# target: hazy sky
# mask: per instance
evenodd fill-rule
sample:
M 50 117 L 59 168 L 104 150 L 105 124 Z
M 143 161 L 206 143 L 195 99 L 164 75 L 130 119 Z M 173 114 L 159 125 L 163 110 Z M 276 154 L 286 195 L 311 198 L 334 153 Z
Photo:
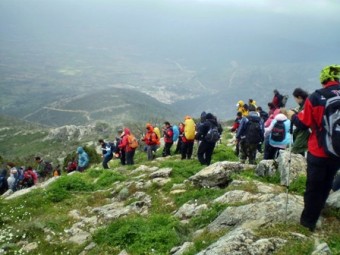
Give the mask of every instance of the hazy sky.
M 64 45 L 73 45 L 79 48 L 111 48 L 117 50 L 136 52 L 150 56 L 191 59 L 195 62 L 208 61 L 221 58 L 237 60 L 246 59 L 265 59 L 273 58 L 279 61 L 295 61 L 327 59 L 340 51 L 340 38 L 338 30 L 340 23 L 340 1 L 335 0 L 183 0 L 31 0 L 0 0 L 0 52 L 12 47 L 33 48 L 50 47 L 52 51 L 56 47 Z

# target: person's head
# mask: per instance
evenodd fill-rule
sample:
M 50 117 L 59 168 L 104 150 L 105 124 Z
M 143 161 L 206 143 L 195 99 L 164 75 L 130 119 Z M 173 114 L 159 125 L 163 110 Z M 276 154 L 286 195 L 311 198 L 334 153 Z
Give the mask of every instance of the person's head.
M 279 91 L 276 89 L 275 88 L 273 92 L 275 96 L 276 95 L 279 94 Z
M 101 146 L 102 145 L 105 143 L 103 139 L 99 139 L 98 142 Z
M 117 134 L 120 135 L 123 133 L 123 129 L 121 128 L 120 127 L 117 131 Z
M 240 118 L 241 116 L 242 118 L 242 112 L 237 112 L 237 115 L 236 116 Z
M 243 107 L 246 111 L 249 111 L 249 105 L 248 104 L 244 104 Z
M 149 123 L 147 123 L 146 126 L 146 131 L 148 132 L 152 132 L 153 130 L 153 126 Z
M 77 153 L 80 154 L 84 152 L 84 149 L 83 148 L 79 146 L 77 149 Z
M 249 99 L 248 101 L 250 105 L 251 104 L 253 103 L 253 99 Z
M 268 104 L 268 108 L 271 110 L 276 108 L 275 107 L 273 103 L 271 102 L 269 102 Z
M 308 92 L 307 92 L 304 90 L 300 88 L 296 88 L 293 92 L 294 93 L 292 93 L 296 102 L 296 103 L 301 104 L 306 100 L 308 96 Z
M 41 159 L 38 155 L 36 158 L 35 156 L 35 161 L 38 162 L 42 161 L 41 160 Z
M 30 166 L 29 165 L 25 171 L 32 171 L 34 169 Z
M 331 81 L 335 81 L 339 82 L 340 76 L 340 65 L 330 65 L 325 67 L 321 70 L 320 77 L 320 81 L 322 85 L 325 85 L 326 83 Z
M 244 101 L 243 100 L 239 100 L 236 105 L 236 107 L 243 107 L 244 105 Z
M 183 128 L 184 127 L 184 123 L 182 122 L 179 123 L 179 128 Z
M 262 112 L 263 111 L 262 107 L 259 106 L 255 109 L 259 112 Z
M 164 125 L 166 128 L 170 127 L 170 124 L 167 120 L 166 122 L 165 120 Z

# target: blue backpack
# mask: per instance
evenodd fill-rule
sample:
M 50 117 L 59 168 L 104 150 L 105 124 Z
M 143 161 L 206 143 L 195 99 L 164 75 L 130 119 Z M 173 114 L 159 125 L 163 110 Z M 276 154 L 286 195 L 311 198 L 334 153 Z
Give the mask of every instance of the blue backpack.
M 179 130 L 178 126 L 174 125 L 172 126 L 173 132 L 173 142 L 176 142 L 178 140 L 179 136 Z

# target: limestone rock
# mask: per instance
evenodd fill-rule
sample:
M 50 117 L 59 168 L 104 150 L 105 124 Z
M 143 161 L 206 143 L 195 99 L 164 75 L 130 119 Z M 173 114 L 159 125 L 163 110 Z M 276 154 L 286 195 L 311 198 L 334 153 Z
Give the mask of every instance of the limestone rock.
M 150 178 L 154 179 L 155 178 L 168 178 L 170 175 L 172 171 L 172 169 L 170 168 L 163 168 L 150 174 Z
M 231 255 L 263 255 L 272 254 L 281 247 L 286 241 L 280 238 L 272 238 L 256 240 L 256 236 L 254 234 L 251 230 L 239 227 L 233 230 L 222 237 L 218 241 L 214 243 L 204 250 L 198 253 L 197 255 L 222 255 L 226 254 Z
M 224 210 L 212 223 L 207 226 L 208 230 L 213 232 L 221 230 L 227 227 L 239 226 L 244 223 L 248 221 L 257 221 L 262 223 L 262 221 L 267 224 L 272 223 L 285 222 L 286 204 L 286 193 L 282 193 L 277 195 L 268 197 L 267 200 L 263 201 L 236 207 L 229 207 Z M 294 222 L 298 223 L 300 218 L 301 212 L 303 208 L 303 199 L 299 196 L 289 195 L 288 197 L 287 218 L 290 222 Z
M 340 209 L 340 190 L 337 191 L 330 194 L 326 202 L 326 205 L 330 207 L 337 208 L 335 209 Z
M 195 186 L 204 187 L 209 187 L 226 186 L 231 180 L 231 175 L 234 173 L 238 173 L 246 168 L 248 166 L 237 162 L 232 162 L 224 161 L 222 162 L 218 162 L 203 169 L 195 175 L 190 177 L 189 180 L 192 181 Z
M 201 214 L 201 212 L 208 209 L 208 207 L 206 204 L 198 205 L 194 203 L 187 203 L 183 205 L 182 205 L 174 215 L 180 219 L 186 219 L 191 218 L 200 214 Z
M 181 255 L 183 254 L 190 249 L 193 245 L 193 243 L 191 242 L 186 242 L 181 246 L 175 247 L 171 249 L 170 254 L 175 255 Z

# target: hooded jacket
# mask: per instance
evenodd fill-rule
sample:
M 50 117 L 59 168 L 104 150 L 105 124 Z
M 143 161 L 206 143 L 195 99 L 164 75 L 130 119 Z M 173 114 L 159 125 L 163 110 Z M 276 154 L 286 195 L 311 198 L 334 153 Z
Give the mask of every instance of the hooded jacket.
M 77 149 L 78 157 L 78 166 L 81 167 L 87 167 L 89 163 L 89 157 L 87 153 L 86 153 L 82 147 L 78 147 Z
M 131 135 L 130 129 L 128 128 L 124 128 L 124 134 L 122 138 L 120 145 L 119 143 L 119 148 L 124 151 L 126 152 L 130 152 L 136 149 L 131 148 L 129 145 L 129 143 L 128 136 Z
M 269 144 L 274 147 L 279 148 L 285 149 L 290 143 L 291 141 L 291 136 L 290 131 L 291 123 L 289 119 L 284 114 L 280 113 L 276 115 L 274 119 L 271 123 L 269 127 L 265 128 L 265 137 L 269 136 Z M 279 142 L 271 139 L 271 133 L 275 124 L 278 121 L 284 121 L 285 128 L 285 132 L 286 132 L 284 140 Z
M 160 144 L 159 139 L 154 131 L 154 127 L 150 124 L 147 124 L 146 129 L 147 127 L 147 132 L 142 140 L 143 142 L 144 140 L 145 144 L 151 146 Z

